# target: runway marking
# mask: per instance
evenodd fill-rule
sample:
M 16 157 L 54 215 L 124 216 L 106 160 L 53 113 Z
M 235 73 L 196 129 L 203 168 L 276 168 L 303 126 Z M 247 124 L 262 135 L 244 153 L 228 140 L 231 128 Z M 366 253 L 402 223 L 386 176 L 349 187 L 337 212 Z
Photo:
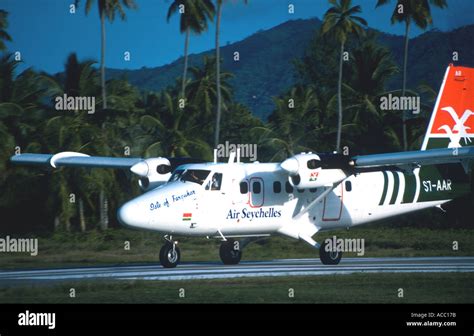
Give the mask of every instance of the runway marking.
M 173 269 L 162 268 L 159 264 L 153 265 L 133 265 L 67 268 L 61 269 L 47 269 L 13 270 L 0 271 L 0 285 L 6 285 L 17 282 L 33 281 L 34 282 L 76 280 L 111 279 L 120 280 L 181 280 L 204 279 L 221 279 L 251 277 L 286 276 L 301 276 L 305 275 L 318 276 L 341 274 L 341 275 L 359 273 L 415 273 L 438 272 L 474 272 L 474 257 L 421 257 L 417 258 L 344 258 L 339 265 L 322 265 L 319 259 L 285 259 L 266 261 L 247 261 L 237 265 L 227 266 L 217 263 L 184 263 Z

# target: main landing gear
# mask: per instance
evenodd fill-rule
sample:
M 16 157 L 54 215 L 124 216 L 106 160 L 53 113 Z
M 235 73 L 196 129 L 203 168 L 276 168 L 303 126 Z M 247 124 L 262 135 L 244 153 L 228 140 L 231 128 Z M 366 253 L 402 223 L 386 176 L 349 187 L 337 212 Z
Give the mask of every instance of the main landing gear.
M 220 257 L 222 261 L 225 265 L 235 265 L 239 263 L 241 259 L 242 255 L 241 246 L 240 247 L 240 242 L 232 239 L 228 239 L 225 241 L 221 242 L 219 253 Z
M 177 247 L 178 241 L 173 241 L 171 236 L 165 236 L 166 242 L 162 247 L 159 254 L 160 262 L 163 267 L 168 268 L 173 268 L 177 266 L 180 261 L 180 250 L 178 246 Z
M 327 252 L 326 247 L 328 243 L 327 240 L 320 245 L 319 250 L 319 254 L 321 262 L 325 265 L 338 265 L 342 257 L 342 252 L 340 251 L 328 251 Z

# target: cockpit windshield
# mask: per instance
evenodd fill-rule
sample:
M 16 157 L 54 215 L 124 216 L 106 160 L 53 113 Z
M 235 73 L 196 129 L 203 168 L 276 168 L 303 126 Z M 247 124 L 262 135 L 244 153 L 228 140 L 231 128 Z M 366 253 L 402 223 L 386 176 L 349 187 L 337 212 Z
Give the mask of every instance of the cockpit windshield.
M 173 182 L 179 180 L 179 179 L 184 171 L 184 170 L 180 169 L 182 170 L 175 170 L 171 176 L 168 182 Z
M 181 176 L 180 180 L 183 181 L 187 181 L 195 183 L 202 185 L 205 180 L 210 173 L 210 170 L 187 169 Z

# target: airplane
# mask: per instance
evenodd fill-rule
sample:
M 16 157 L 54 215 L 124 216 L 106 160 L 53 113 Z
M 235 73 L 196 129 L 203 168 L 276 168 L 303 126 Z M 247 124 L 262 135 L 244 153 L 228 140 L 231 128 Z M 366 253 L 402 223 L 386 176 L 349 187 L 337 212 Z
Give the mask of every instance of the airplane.
M 327 249 L 327 242 L 319 243 L 312 238 L 319 232 L 355 226 L 432 207 L 439 207 L 470 192 L 471 161 L 474 157 L 474 146 L 461 146 L 459 138 L 474 139 L 474 118 L 470 115 L 474 107 L 474 68 L 451 65 L 447 67 L 421 149 L 416 151 L 350 156 L 334 153 L 299 153 L 279 163 L 242 163 L 238 151 L 231 153 L 228 162 L 217 162 L 216 154 L 213 162 L 197 161 L 193 159 L 94 157 L 82 153 L 66 152 L 55 154 L 19 154 L 11 157 L 11 163 L 57 167 L 93 167 L 127 169 L 139 176 L 139 184 L 144 193 L 122 205 L 117 212 L 119 222 L 126 227 L 157 231 L 164 236 L 165 242 L 158 254 L 162 267 L 171 268 L 179 265 L 181 253 L 174 236 L 183 236 L 216 238 L 221 240 L 219 255 L 224 264 L 231 265 L 240 263 L 243 248 L 252 241 L 274 235 L 280 235 L 303 241 L 318 250 L 321 263 L 335 266 L 342 259 L 342 251 Z

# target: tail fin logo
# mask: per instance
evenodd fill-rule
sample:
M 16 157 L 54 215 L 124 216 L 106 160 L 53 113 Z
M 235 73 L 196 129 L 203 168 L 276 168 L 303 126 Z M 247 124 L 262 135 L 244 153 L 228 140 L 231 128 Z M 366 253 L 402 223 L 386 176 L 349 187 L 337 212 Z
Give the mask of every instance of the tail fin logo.
M 456 148 L 464 146 L 474 146 L 474 68 L 457 66 L 450 64 L 446 70 L 422 145 L 421 150 L 440 148 Z
M 460 118 L 454 109 L 450 106 L 440 109 L 443 111 L 448 112 L 455 124 L 451 129 L 447 123 L 439 127 L 438 130 L 443 130 L 448 136 L 450 140 L 448 148 L 461 147 L 461 139 L 463 139 L 465 145 L 471 142 L 470 136 L 473 133 L 469 134 L 467 131 L 471 129 L 471 127 L 465 125 L 467 121 L 474 113 L 470 109 L 466 109 Z

